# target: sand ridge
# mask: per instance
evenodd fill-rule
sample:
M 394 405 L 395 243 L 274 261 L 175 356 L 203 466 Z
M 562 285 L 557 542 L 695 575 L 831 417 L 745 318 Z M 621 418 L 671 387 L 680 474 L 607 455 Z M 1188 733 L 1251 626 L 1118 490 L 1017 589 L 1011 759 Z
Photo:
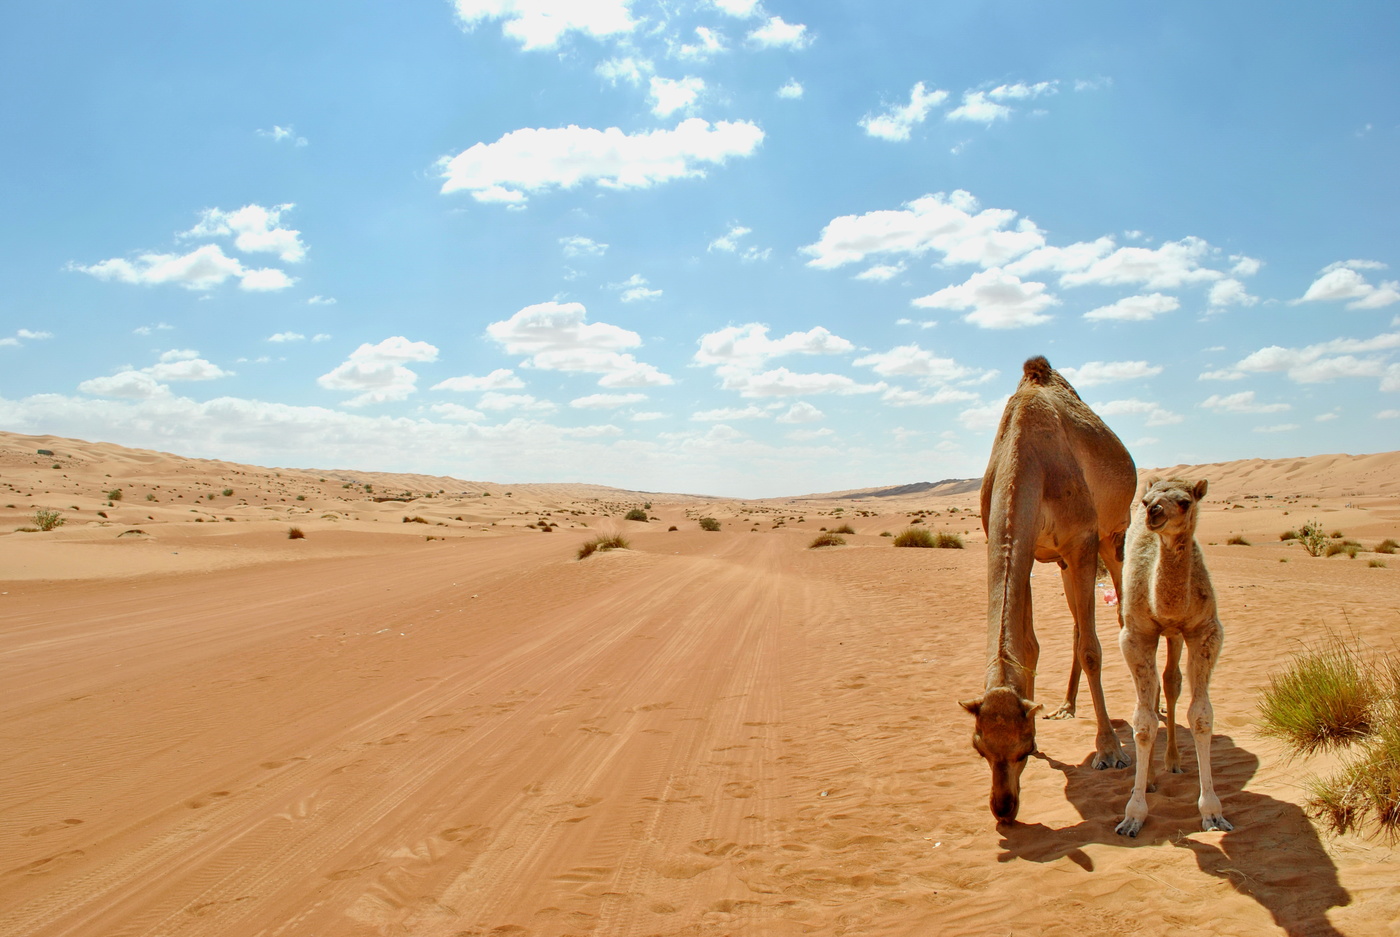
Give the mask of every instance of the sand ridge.
M 32 503 L 56 502 L 71 520 L 53 532 L 0 534 L 0 678 L 7 756 L 0 796 L 0 933 L 256 935 L 1106 934 L 1393 934 L 1400 915 L 1400 850 L 1381 841 L 1320 835 L 1303 812 L 1305 777 L 1330 761 L 1291 761 L 1257 730 L 1256 692 L 1295 649 L 1333 629 L 1392 647 L 1400 596 L 1400 562 L 1377 554 L 1313 559 L 1277 535 L 1313 516 L 1368 545 L 1400 534 L 1393 455 L 1320 458 L 1316 477 L 1277 463 L 1215 465 L 1200 527 L 1227 634 L 1214 684 L 1216 782 L 1235 832 L 1199 833 L 1192 752 L 1182 752 L 1186 774 L 1164 777 L 1139 840 L 1114 836 L 1133 773 L 1084 768 L 1094 740 L 1092 719 L 1040 723 L 1041 754 L 1026 771 L 1020 825 L 997 830 L 986 807 L 987 771 L 969 745 L 970 721 L 955 703 L 981 685 L 986 563 L 974 495 L 760 502 L 508 487 L 489 498 L 418 489 L 415 501 L 374 502 L 403 481 L 345 490 L 327 473 L 298 473 L 9 435 L 0 451 L 4 530 L 23 524 Z M 1043 700 L 1057 701 L 1069 671 L 1070 625 L 1055 569 L 1038 565 L 1033 579 Z M 1125 744 L 1133 693 L 1100 604 L 1108 705 Z M 884 536 L 913 522 L 964 534 L 967 550 L 895 550 Z M 603 530 L 623 532 L 632 548 L 575 560 L 577 546 Z M 853 527 L 843 548 L 807 549 L 819 528 Z M 648 497 L 651 522 L 621 518 Z M 100 489 L 122 484 L 125 497 L 109 508 Z M 721 518 L 720 532 L 700 531 L 699 516 Z M 35 462 L 37 447 L 74 453 Z

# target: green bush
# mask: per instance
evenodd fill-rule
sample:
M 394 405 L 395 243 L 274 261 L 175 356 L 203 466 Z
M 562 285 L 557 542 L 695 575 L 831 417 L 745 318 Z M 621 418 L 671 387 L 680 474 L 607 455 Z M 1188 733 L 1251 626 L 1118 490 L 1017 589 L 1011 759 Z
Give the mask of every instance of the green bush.
M 118 488 L 107 492 L 107 499 L 110 501 L 118 501 L 122 499 L 123 490 Z
M 847 523 L 835 528 L 834 527 L 832 532 L 838 534 L 849 534 L 853 535 L 856 533 L 852 527 Z
M 1282 674 L 1272 676 L 1260 702 L 1261 734 L 1281 739 L 1297 750 L 1306 753 L 1342 746 L 1369 733 L 1378 692 L 1377 683 L 1364 667 L 1358 653 L 1334 638 L 1321 648 L 1304 651 Z
M 641 521 L 645 522 L 649 519 L 646 510 L 639 508 L 633 508 L 626 513 L 624 517 L 625 520 Z
M 231 488 L 224 488 L 221 493 L 224 497 L 230 497 L 234 494 L 234 490 Z
M 1320 523 L 1314 519 L 1307 522 L 1299 532 L 1299 540 L 1309 555 L 1316 557 L 1321 555 L 1327 546 L 1328 539 L 1324 534 Z
M 718 531 L 722 528 L 719 521 L 712 517 L 701 517 L 698 522 L 701 529 L 707 531 Z
M 626 549 L 629 545 L 628 541 L 620 535 L 615 534 L 606 536 L 600 536 L 584 543 L 578 550 L 577 558 L 581 560 L 591 555 L 595 552 L 603 552 L 615 549 Z
M 33 522 L 39 531 L 50 531 L 64 524 L 65 520 L 58 511 L 47 508 L 41 508 L 36 510 L 32 516 Z
M 923 548 L 935 548 L 934 536 L 932 532 L 924 528 L 915 528 L 911 527 L 904 530 L 895 536 L 893 543 L 894 547 Z
M 833 532 L 826 532 L 818 535 L 809 545 L 809 549 L 823 547 L 844 545 L 846 542 L 844 538 Z

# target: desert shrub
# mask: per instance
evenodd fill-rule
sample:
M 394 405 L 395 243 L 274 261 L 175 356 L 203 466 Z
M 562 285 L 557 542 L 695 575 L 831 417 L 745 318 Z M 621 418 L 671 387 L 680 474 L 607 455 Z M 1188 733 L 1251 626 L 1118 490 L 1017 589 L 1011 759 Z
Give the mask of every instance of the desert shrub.
M 300 528 L 296 526 L 289 527 L 288 536 L 289 539 L 305 539 L 305 532 Z
M 1375 547 L 1373 552 L 1384 554 L 1395 554 L 1400 546 L 1394 539 L 1387 538 L 1381 542 Z
M 1262 734 L 1281 739 L 1296 750 L 1306 754 L 1344 745 L 1369 733 L 1372 727 L 1373 708 L 1378 696 L 1378 686 L 1355 650 L 1334 637 L 1321 647 L 1304 651 L 1282 673 L 1271 676 L 1260 703 Z
M 66 521 L 57 510 L 46 508 L 41 508 L 36 510 L 32 516 L 33 523 L 39 531 L 49 531 L 63 525 Z
M 107 492 L 107 499 L 110 501 L 117 501 L 122 499 L 122 489 L 114 489 Z
M 296 500 L 301 501 L 307 500 L 304 494 L 300 494 L 296 496 Z
M 1294 530 L 1287 530 L 1279 534 L 1279 541 L 1290 541 L 1297 540 L 1299 536 L 1298 532 Z
M 234 494 L 234 490 L 231 488 L 225 488 L 221 491 L 222 496 L 229 497 Z
M 1386 568 L 1387 564 L 1384 560 L 1374 559 L 1368 561 L 1368 567 L 1373 568 Z
M 411 523 L 429 524 L 430 522 L 426 519 L 420 516 L 409 517 L 405 516 L 402 522 L 405 523 Z M 534 526 L 533 524 L 528 526 Z
M 719 521 L 712 517 L 701 517 L 698 522 L 701 529 L 707 531 L 718 531 L 722 528 Z
M 960 536 L 955 533 L 946 531 L 939 531 L 934 536 L 934 547 L 946 549 L 964 549 L 964 543 Z
M 884 531 L 878 536 L 885 537 L 893 537 L 894 535 L 888 531 Z
M 926 529 L 909 527 L 893 538 L 894 547 L 933 548 L 935 545 L 933 533 Z
M 157 500 L 154 493 L 147 493 L 145 500 L 149 502 L 153 502 Z
M 630 510 L 625 514 L 624 519 L 644 522 L 648 520 L 647 512 L 643 509 L 639 508 L 635 508 Z
M 674 525 L 673 525 L 668 528 L 668 532 L 673 532 L 678 531 L 678 527 Z
M 841 534 L 849 534 L 853 535 L 856 533 L 852 527 L 847 523 L 833 529 L 832 533 Z
M 1328 543 L 1325 549 L 1325 556 L 1330 557 L 1340 554 L 1345 554 L 1350 558 L 1355 559 L 1360 551 L 1360 544 L 1353 540 L 1333 540 Z
M 809 543 L 809 549 L 823 547 L 844 545 L 846 542 L 844 538 L 833 532 L 829 532 L 820 534 Z
M 545 533 L 552 533 L 555 529 L 551 526 L 547 525 L 541 525 L 540 530 Z
M 1335 530 L 1329 535 L 1333 539 L 1340 539 L 1344 537 L 1344 533 L 1339 530 Z
M 1241 545 L 1248 546 L 1252 544 L 1249 541 L 1241 535 L 1232 535 L 1227 541 L 1227 545 Z
M 577 558 L 581 560 L 591 555 L 595 552 L 603 552 L 615 549 L 626 549 L 629 545 L 628 541 L 620 535 L 615 534 L 604 536 L 600 536 L 584 543 L 578 550 Z
M 1327 547 L 1327 539 L 1322 530 L 1320 523 L 1315 520 L 1310 520 L 1300 529 L 1298 538 L 1310 556 L 1320 556 Z

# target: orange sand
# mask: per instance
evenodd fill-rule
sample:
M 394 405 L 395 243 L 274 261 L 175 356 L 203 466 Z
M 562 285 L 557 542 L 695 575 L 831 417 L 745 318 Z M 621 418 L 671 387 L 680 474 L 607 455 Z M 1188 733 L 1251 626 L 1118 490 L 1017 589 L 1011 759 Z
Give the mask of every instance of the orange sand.
M 1258 689 L 1303 645 L 1338 630 L 1391 649 L 1400 621 L 1400 557 L 1312 558 L 1277 534 L 1312 517 L 1367 544 L 1400 534 L 1400 453 L 1232 463 L 1184 470 L 1212 481 L 1201 528 L 1228 638 L 1214 681 L 1216 782 L 1234 833 L 1199 833 L 1193 753 L 1183 751 L 1187 774 L 1164 777 L 1142 837 L 1114 835 L 1133 773 L 1083 768 L 1094 738 L 1092 718 L 1039 724 L 1040 756 L 1026 769 L 1019 825 L 998 830 L 987 809 L 988 773 L 969 745 L 971 721 L 955 702 L 980 691 L 985 617 L 984 552 L 974 493 L 739 502 L 562 485 L 510 487 L 425 477 L 266 469 L 62 439 L 0 433 L 0 711 L 6 744 L 0 784 L 0 935 L 46 935 L 501 935 L 942 934 L 1400 934 L 1400 849 L 1377 840 L 1321 835 L 1303 812 L 1305 777 L 1336 759 L 1290 761 L 1256 730 Z M 1053 568 L 1036 567 L 1041 701 L 1057 703 L 1068 673 L 1070 624 Z M 1108 705 L 1126 745 L 1133 692 L 1113 643 L 1113 615 L 1100 611 Z M 967 532 L 967 550 L 895 550 L 880 532 L 901 530 L 921 510 L 929 526 Z M 632 549 L 573 559 L 585 539 L 614 529 L 630 537 Z M 61 510 L 68 523 L 48 533 L 15 533 L 41 505 Z M 806 549 L 820 527 L 855 527 L 844 548 Z M 621 520 L 647 497 L 656 521 Z M 709 514 L 724 522 L 720 533 L 700 532 L 694 518 Z M 376 504 L 371 496 L 435 495 Z M 1224 545 L 1237 532 L 1255 545 Z

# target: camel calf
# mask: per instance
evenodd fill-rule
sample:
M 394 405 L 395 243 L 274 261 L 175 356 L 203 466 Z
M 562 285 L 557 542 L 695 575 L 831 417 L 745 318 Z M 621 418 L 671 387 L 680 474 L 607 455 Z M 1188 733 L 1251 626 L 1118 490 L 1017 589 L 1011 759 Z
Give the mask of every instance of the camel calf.
M 1201 549 L 1195 539 L 1199 503 L 1207 491 L 1207 481 L 1153 480 L 1133 513 L 1126 540 L 1121 606 L 1123 622 L 1118 641 L 1135 683 L 1137 701 L 1133 721 L 1137 763 L 1133 791 L 1116 833 L 1136 837 L 1148 815 L 1146 793 L 1152 789 L 1152 756 L 1157 730 L 1158 681 L 1154 667 L 1159 638 L 1167 638 L 1167 658 L 1164 670 L 1167 741 L 1164 766 L 1172 773 L 1182 773 L 1176 737 L 1175 710 L 1181 687 L 1179 664 L 1183 642 L 1187 649 L 1187 675 L 1192 695 L 1188 716 L 1198 761 L 1200 792 L 1198 803 L 1204 830 L 1232 830 L 1213 787 L 1211 764 L 1213 713 L 1208 693 L 1209 681 L 1224 638 L 1214 594 Z

